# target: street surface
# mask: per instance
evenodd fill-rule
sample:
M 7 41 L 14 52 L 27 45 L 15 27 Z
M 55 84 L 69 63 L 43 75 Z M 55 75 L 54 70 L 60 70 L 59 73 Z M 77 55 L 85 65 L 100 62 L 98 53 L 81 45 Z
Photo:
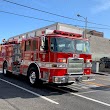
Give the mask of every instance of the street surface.
M 67 86 L 59 87 L 51 85 L 44 84 L 43 86 L 38 88 L 36 87 L 32 87 L 26 82 L 26 78 L 24 77 L 20 77 L 12 75 L 8 77 L 3 76 L 3 74 L 0 74 L 0 110 L 110 110 L 110 75 L 101 75 L 95 74 L 95 80 L 93 81 L 88 82 L 84 82 L 80 84 L 75 84 Z

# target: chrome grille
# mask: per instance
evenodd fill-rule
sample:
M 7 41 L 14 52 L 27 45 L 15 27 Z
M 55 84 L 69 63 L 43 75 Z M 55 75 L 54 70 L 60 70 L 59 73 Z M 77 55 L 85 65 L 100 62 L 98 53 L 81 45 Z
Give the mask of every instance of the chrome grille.
M 83 66 L 84 60 L 81 58 L 76 59 L 72 58 L 69 58 L 68 61 L 68 74 L 76 74 L 74 75 L 79 74 L 83 74 Z

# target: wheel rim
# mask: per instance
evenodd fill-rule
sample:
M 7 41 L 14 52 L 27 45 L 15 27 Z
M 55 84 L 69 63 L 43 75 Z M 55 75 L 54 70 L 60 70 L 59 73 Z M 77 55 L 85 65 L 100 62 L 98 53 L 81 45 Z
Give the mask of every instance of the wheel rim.
M 31 73 L 29 77 L 30 81 L 31 84 L 34 84 L 36 80 L 36 75 L 34 71 L 32 72 Z

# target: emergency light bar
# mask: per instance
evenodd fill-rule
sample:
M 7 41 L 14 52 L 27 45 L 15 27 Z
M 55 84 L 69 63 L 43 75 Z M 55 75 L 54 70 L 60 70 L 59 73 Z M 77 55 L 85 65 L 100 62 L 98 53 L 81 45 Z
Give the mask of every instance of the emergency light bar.
M 53 30 L 47 29 L 43 31 L 42 30 L 42 34 L 51 34 L 55 31 Z
M 82 37 L 82 35 L 80 34 L 73 33 L 65 32 L 57 30 L 54 30 L 54 31 L 55 34 L 59 34 L 68 36 L 77 37 Z
M 42 34 L 57 34 L 69 36 L 76 37 L 82 37 L 82 35 L 80 34 L 73 33 L 67 32 L 56 30 L 51 30 L 47 29 L 44 31 L 42 31 Z

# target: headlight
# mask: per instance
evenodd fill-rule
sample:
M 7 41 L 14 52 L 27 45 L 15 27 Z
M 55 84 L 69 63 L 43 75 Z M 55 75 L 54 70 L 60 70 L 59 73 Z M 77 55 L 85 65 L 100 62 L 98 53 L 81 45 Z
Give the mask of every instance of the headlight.
M 66 59 L 64 58 L 60 58 L 59 57 L 58 62 L 62 63 L 66 63 Z
M 85 68 L 91 68 L 92 67 L 92 63 L 90 61 L 89 63 L 85 63 Z
M 57 67 L 66 67 L 66 64 L 57 64 Z
M 60 68 L 64 67 L 67 67 L 67 64 L 62 64 L 58 63 L 60 64 L 52 64 L 52 67 L 60 67 L 58 68 L 62 67 Z
M 90 61 L 90 59 L 87 59 L 86 62 L 89 63 Z

